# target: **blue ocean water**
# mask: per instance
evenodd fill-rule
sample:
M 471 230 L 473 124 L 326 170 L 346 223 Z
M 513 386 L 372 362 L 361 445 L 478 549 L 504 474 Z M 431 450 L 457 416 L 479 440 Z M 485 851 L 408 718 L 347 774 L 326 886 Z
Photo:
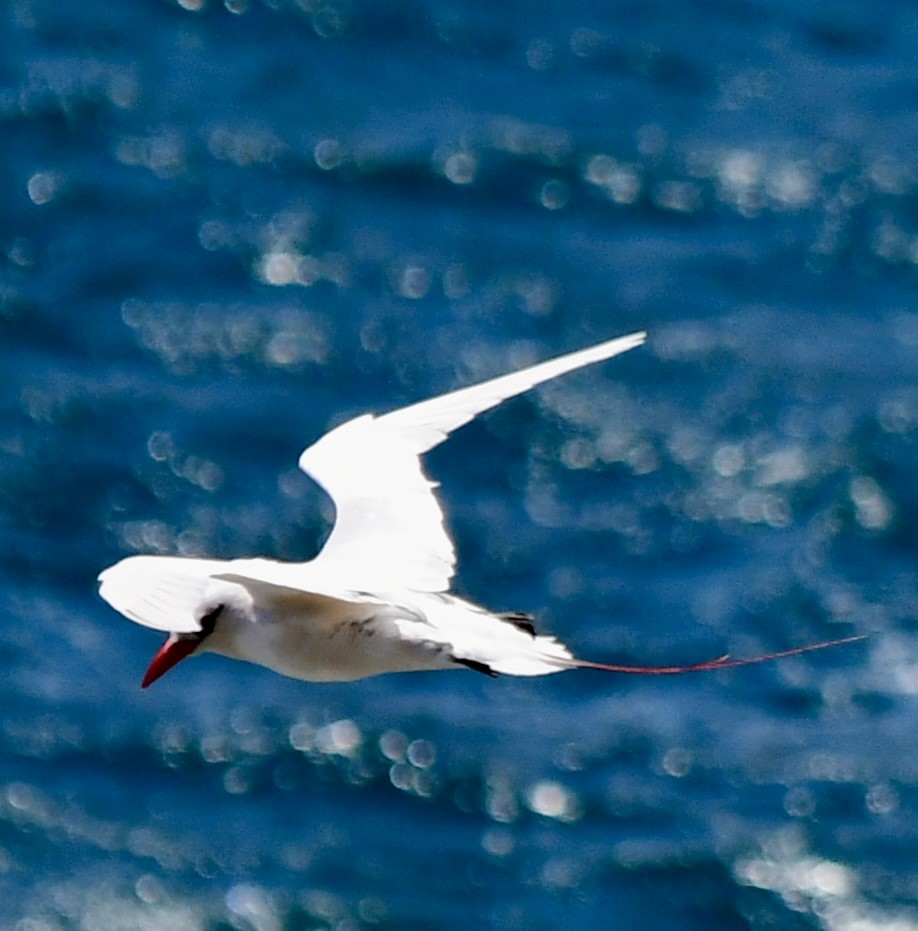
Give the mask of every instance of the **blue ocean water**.
M 863 931 L 918 929 L 918 647 L 915 642 L 918 413 L 916 5 L 722 2 L 415 3 L 360 0 L 144 0 L 129 4 L 11 0 L 0 8 L 0 658 L 0 927 L 26 931 L 278 931 L 282 929 L 813 929 Z M 692 662 L 867 632 L 867 642 L 731 672 L 658 679 L 571 673 L 539 680 L 491 680 L 469 673 L 385 677 L 346 685 L 306 685 L 212 656 L 183 664 L 145 693 L 138 682 L 160 640 L 116 615 L 94 595 L 97 572 L 130 552 L 309 559 L 329 529 L 331 504 L 294 466 L 300 449 L 349 415 L 387 409 L 620 333 L 647 328 L 648 347 L 562 379 L 466 428 L 429 457 L 460 551 L 459 591 L 495 609 L 529 610 L 584 657 L 636 663 Z

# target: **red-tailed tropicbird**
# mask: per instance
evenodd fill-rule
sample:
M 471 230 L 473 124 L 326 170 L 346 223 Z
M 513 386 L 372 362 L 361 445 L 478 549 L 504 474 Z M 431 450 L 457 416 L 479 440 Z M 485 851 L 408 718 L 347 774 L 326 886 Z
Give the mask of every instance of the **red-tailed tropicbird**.
M 307 681 L 348 681 L 383 673 L 467 667 L 491 675 L 535 676 L 582 668 L 629 673 L 662 674 L 725 668 L 786 656 L 862 638 L 854 636 L 745 659 L 723 657 L 689 666 L 625 666 L 582 661 L 556 638 L 536 634 L 529 615 L 493 612 L 448 592 L 456 558 L 439 503 L 421 465 L 420 456 L 443 441 L 454 430 L 503 401 L 574 369 L 614 357 L 643 344 L 645 333 L 634 333 L 382 415 L 364 414 L 333 429 L 302 453 L 298 465 L 332 497 L 337 512 L 333 531 L 316 559 L 301 564 L 254 558 L 227 560 L 151 555 L 130 556 L 100 573 L 100 596 L 130 620 L 170 635 L 151 663 L 141 685 L 148 686 L 185 657 L 212 652 L 264 666 L 284 675 Z

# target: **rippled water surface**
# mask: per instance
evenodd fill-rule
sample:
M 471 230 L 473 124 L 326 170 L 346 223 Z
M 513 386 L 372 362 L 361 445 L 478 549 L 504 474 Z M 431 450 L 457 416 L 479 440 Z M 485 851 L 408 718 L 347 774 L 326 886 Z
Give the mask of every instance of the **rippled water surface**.
M 21 931 L 368 929 L 918 929 L 918 649 L 915 642 L 918 413 L 918 185 L 914 3 L 814 3 L 525 3 L 248 0 L 69 4 L 12 0 L 0 9 L 0 641 L 0 926 Z M 132 552 L 310 558 L 333 518 L 330 502 L 294 467 L 301 448 L 348 415 L 386 409 L 618 334 L 647 328 L 647 347 L 558 381 L 468 427 L 428 457 L 460 549 L 459 591 L 494 608 L 530 611 L 584 657 L 634 663 L 692 662 L 867 632 L 866 642 L 763 666 L 674 678 L 613 677 L 584 672 L 538 680 L 490 680 L 465 671 L 311 686 L 212 656 L 181 666 L 145 693 L 138 683 L 159 639 L 116 615 L 94 595 L 98 570 Z

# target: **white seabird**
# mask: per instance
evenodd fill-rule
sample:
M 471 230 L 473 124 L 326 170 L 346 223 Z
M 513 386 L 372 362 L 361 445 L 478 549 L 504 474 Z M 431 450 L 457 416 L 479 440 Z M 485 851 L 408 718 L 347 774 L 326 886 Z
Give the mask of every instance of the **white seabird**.
M 332 497 L 337 515 L 331 535 L 316 558 L 301 564 L 258 558 L 226 560 L 150 555 L 131 556 L 104 570 L 99 576 L 101 597 L 130 620 L 170 634 L 148 668 L 142 683 L 145 688 L 187 656 L 213 652 L 264 666 L 284 675 L 307 681 L 347 681 L 384 673 L 466 667 L 490 675 L 536 676 L 580 668 L 632 673 L 660 674 L 723 668 L 794 654 L 860 638 L 830 641 L 749 659 L 720 658 L 689 666 L 623 666 L 579 660 L 558 639 L 537 634 L 528 615 L 490 611 L 448 592 L 455 569 L 455 554 L 432 483 L 423 472 L 420 457 L 478 414 L 557 376 L 628 351 L 644 343 L 645 333 L 634 333 L 382 415 L 364 414 L 333 429 L 302 453 L 298 465 Z

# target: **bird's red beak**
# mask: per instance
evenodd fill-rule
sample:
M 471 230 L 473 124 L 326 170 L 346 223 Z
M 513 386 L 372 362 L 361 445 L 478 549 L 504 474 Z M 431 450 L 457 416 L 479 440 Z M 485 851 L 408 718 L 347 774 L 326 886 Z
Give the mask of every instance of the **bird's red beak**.
M 192 635 L 183 636 L 173 633 L 169 637 L 153 658 L 142 680 L 141 687 L 145 689 L 195 650 L 203 638 Z

